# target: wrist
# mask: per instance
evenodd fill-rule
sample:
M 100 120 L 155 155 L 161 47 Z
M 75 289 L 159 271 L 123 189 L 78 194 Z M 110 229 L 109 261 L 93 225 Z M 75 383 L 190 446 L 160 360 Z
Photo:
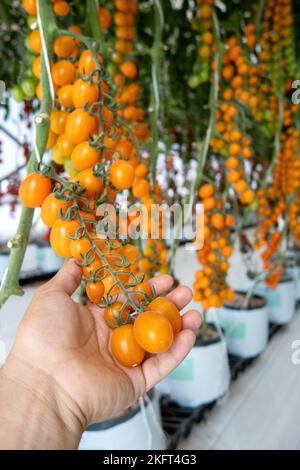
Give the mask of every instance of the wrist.
M 12 353 L 0 372 L 0 447 L 11 449 L 73 449 L 77 448 L 84 426 L 84 421 L 80 412 L 76 407 L 72 399 L 61 389 L 53 378 L 42 371 L 17 358 Z

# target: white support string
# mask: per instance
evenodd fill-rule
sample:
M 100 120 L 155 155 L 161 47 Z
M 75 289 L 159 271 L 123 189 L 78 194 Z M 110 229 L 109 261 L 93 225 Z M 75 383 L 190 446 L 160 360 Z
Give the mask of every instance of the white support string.
M 38 28 L 40 33 L 42 46 L 42 55 L 45 64 L 47 75 L 50 90 L 51 100 L 51 109 L 55 101 L 55 92 L 52 80 L 50 62 L 47 49 L 44 32 L 41 19 L 40 12 L 40 1 L 38 0 L 37 3 L 37 20 Z M 39 119 L 39 115 L 36 115 L 35 119 L 34 132 L 33 144 L 34 150 L 38 164 L 40 164 L 41 160 L 41 156 L 38 148 L 37 135 L 37 124 L 40 123 L 36 121 Z
M 41 156 L 38 148 L 37 141 L 37 123 L 35 122 L 33 133 L 34 133 L 33 142 L 34 150 L 38 164 L 40 164 L 41 160 Z
M 140 406 L 142 419 L 144 423 L 145 428 L 147 435 L 147 448 L 148 450 L 152 450 L 153 438 L 151 430 L 149 424 L 146 412 L 146 410 L 143 397 L 140 397 L 139 400 L 139 404 Z
M 148 395 L 147 392 L 144 396 L 145 402 L 147 402 L 147 405 L 152 414 L 153 420 L 155 427 L 159 434 L 163 437 L 165 443 L 167 441 L 168 437 L 166 433 L 164 432 L 160 421 L 157 413 L 155 409 L 152 400 Z
M 53 104 L 55 100 L 55 92 L 52 80 L 51 73 L 51 68 L 47 49 L 44 32 L 40 15 L 40 12 L 39 7 L 40 3 L 38 0 L 37 5 L 37 18 L 38 28 L 41 36 L 42 48 L 42 53 L 45 61 L 45 65 L 46 67 L 48 80 L 50 88 L 51 99 Z

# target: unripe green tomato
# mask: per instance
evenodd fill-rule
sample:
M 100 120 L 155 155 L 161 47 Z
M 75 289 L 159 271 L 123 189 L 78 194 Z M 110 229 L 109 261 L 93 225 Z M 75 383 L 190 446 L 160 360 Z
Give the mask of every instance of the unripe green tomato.
M 26 65 L 31 66 L 33 62 L 36 58 L 36 57 L 37 56 L 28 50 L 26 53 L 25 57 L 25 61 Z
M 118 68 L 116 64 L 112 62 L 110 62 L 107 67 L 108 74 L 112 77 L 114 77 L 118 70 Z
M 71 159 L 69 158 L 65 160 L 64 164 L 64 168 L 66 172 L 67 172 L 70 177 L 74 177 L 75 176 L 79 173 L 74 167 L 71 162 Z
M 24 101 L 25 97 L 25 95 L 20 85 L 14 85 L 11 90 L 11 94 L 14 100 L 18 102 Z
M 33 30 L 37 28 L 37 17 L 33 15 L 29 15 L 27 18 L 27 24 L 30 29 Z
M 273 113 L 269 110 L 265 110 L 264 113 L 265 120 L 270 121 L 273 119 L 272 114 Z
M 256 211 L 258 208 L 258 204 L 259 206 L 257 198 L 255 199 L 254 199 L 252 203 L 249 206 L 250 210 Z
M 199 76 L 200 80 L 200 83 L 203 83 L 209 80 L 209 74 L 208 70 L 203 69 L 200 74 Z
M 36 55 L 33 51 L 29 43 L 29 35 L 28 35 L 25 40 L 25 46 L 27 49 L 31 54 L 35 54 L 35 58 L 36 56 Z
M 200 76 L 198 75 L 192 75 L 188 80 L 188 86 L 191 88 L 197 88 L 201 83 Z
M 33 78 L 27 77 L 26 77 L 22 80 L 21 85 L 21 87 L 25 95 L 25 98 L 28 99 L 33 99 L 35 95 L 36 83 L 36 82 Z
M 32 69 L 31 67 L 27 67 L 24 72 L 23 76 L 25 77 L 23 78 L 30 78 L 34 79 L 34 75 L 33 74 Z

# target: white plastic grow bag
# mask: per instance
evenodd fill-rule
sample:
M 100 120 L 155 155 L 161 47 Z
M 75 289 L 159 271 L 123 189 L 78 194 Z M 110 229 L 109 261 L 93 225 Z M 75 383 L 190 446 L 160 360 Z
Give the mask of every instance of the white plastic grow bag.
M 162 429 L 161 422 L 160 411 L 157 393 L 151 399 L 147 396 L 139 401 L 139 406 L 125 414 L 119 418 L 91 426 L 83 433 L 78 450 L 165 450 L 167 446 L 167 438 Z
M 167 394 L 181 406 L 190 407 L 195 407 L 203 404 L 210 403 L 221 397 L 228 390 L 230 381 L 230 375 L 226 344 L 226 340 L 222 337 L 210 342 L 198 342 L 185 359 L 172 373 L 157 386 L 157 388 L 161 394 Z
M 217 310 L 215 314 L 220 327 L 223 329 L 225 336 L 229 353 L 242 358 L 249 358 L 257 356 L 265 350 L 268 342 L 268 327 L 269 323 L 268 318 L 268 312 L 267 303 L 266 300 L 261 307 L 255 308 L 237 308 L 225 306 Z
M 292 318 L 295 312 L 296 294 L 296 287 L 294 279 L 288 278 L 280 281 L 276 289 L 269 288 L 262 284 L 258 286 L 254 291 L 267 299 L 267 303 L 269 320 L 272 323 L 282 325 L 288 323 Z
M 289 266 L 287 269 L 287 273 L 293 278 L 295 282 L 296 301 L 297 303 L 300 299 L 300 266 L 296 265 L 292 266 Z

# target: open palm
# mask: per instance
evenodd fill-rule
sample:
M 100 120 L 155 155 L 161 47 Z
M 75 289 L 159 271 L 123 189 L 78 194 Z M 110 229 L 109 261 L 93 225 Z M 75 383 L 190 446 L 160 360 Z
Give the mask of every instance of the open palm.
M 83 306 L 75 302 L 71 297 L 79 285 L 81 277 L 81 269 L 71 260 L 60 271 L 53 279 L 38 289 L 19 327 L 15 344 L 12 353 L 13 357 L 51 377 L 62 391 L 70 397 L 82 426 L 117 416 L 174 369 L 183 360 L 194 344 L 196 331 L 200 323 L 200 315 L 193 310 L 183 316 L 183 329 L 177 336 L 172 346 L 168 352 L 150 357 L 140 366 L 130 369 L 120 366 L 112 357 L 109 350 L 109 342 L 111 330 L 107 325 L 99 308 L 93 305 Z M 191 291 L 186 287 L 178 287 L 169 294 L 169 298 L 181 309 L 191 300 Z M 172 287 L 173 281 L 172 276 L 164 275 L 152 279 L 150 283 L 154 286 L 157 295 L 165 294 Z

